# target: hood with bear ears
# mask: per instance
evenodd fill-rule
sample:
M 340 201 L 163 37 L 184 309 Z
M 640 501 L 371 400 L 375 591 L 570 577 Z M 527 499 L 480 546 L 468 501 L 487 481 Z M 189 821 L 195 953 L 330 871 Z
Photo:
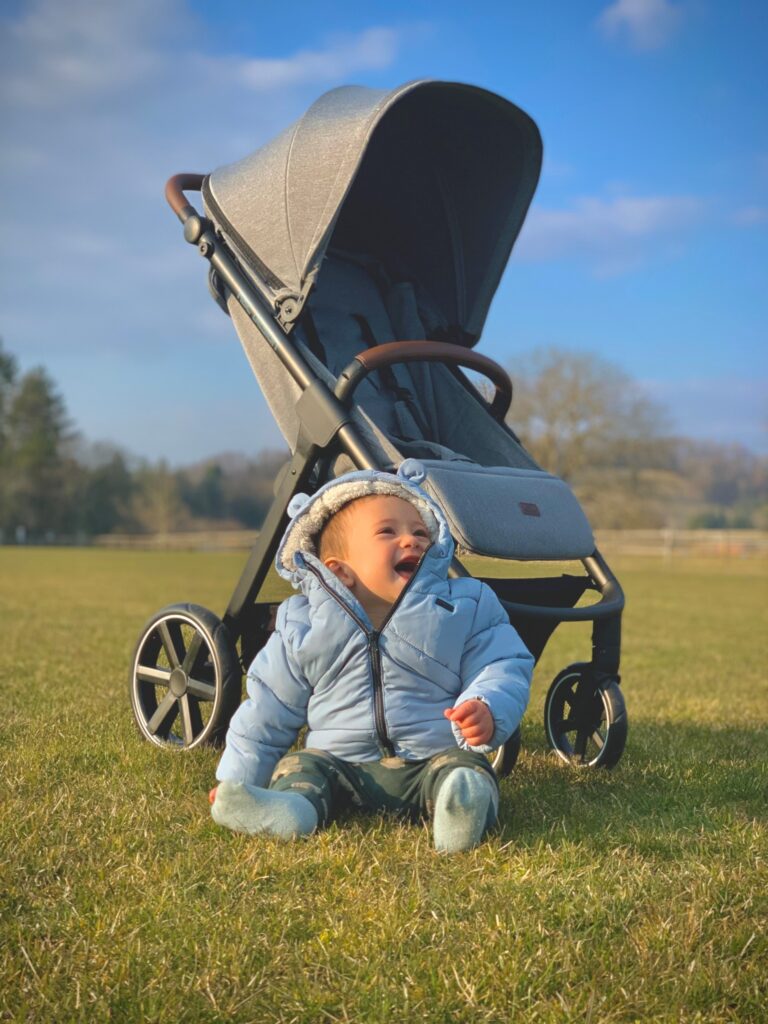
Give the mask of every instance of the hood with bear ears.
M 453 553 L 453 542 L 448 524 L 441 509 L 418 485 L 427 477 L 424 467 L 416 459 L 407 459 L 401 464 L 396 475 L 375 470 L 364 470 L 348 473 L 327 483 L 313 495 L 298 494 L 290 501 L 287 512 L 291 519 L 276 554 L 276 569 L 282 577 L 297 585 L 296 573 L 299 568 L 295 560 L 296 553 L 309 554 L 317 557 L 317 539 L 326 522 L 349 502 L 370 495 L 392 495 L 409 501 L 418 511 L 427 529 L 435 554 L 451 558 Z

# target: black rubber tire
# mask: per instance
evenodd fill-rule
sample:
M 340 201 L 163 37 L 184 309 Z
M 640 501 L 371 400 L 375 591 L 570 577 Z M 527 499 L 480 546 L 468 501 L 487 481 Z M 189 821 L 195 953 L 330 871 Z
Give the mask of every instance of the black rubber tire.
M 544 710 L 544 727 L 549 744 L 561 760 L 578 767 L 612 768 L 621 757 L 626 743 L 628 722 L 624 699 L 617 680 L 601 681 L 596 687 L 591 681 L 591 666 L 584 664 L 573 664 L 559 673 L 551 685 L 546 698 Z
M 519 727 L 512 734 L 507 742 L 487 756 L 498 778 L 504 777 L 510 774 L 518 759 L 521 747 L 521 731 Z
M 240 703 L 242 674 L 236 650 L 226 627 L 216 615 L 203 607 L 191 604 L 178 604 L 163 609 L 150 618 L 141 633 L 131 663 L 129 682 L 131 705 L 138 730 L 144 739 L 162 748 L 192 748 L 205 745 L 221 745 L 232 715 Z

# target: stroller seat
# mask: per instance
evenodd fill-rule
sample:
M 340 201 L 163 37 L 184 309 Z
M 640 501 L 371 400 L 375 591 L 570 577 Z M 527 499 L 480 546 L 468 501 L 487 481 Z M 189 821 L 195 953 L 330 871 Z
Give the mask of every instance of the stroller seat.
M 324 259 L 316 288 L 311 295 L 295 331 L 295 336 L 309 364 L 331 384 L 358 353 L 377 345 L 402 339 L 423 340 L 426 336 L 415 302 L 412 286 L 407 281 L 394 285 L 388 280 L 383 266 L 372 258 L 358 257 L 351 253 L 331 252 Z M 360 386 L 356 394 L 356 401 L 387 436 L 404 444 L 421 443 L 421 454 L 447 458 L 461 457 L 436 441 L 437 426 L 428 409 L 419 406 L 417 385 L 410 365 L 395 365 L 371 374 Z
M 355 392 L 356 414 L 386 467 L 393 469 L 406 457 L 418 458 L 428 472 L 424 486 L 445 510 L 455 538 L 463 550 L 496 557 L 580 559 L 595 549 L 591 528 L 575 497 L 563 481 L 541 470 L 509 431 L 491 419 L 484 403 L 467 380 L 439 364 L 394 364 L 367 377 Z M 423 340 L 446 329 L 416 283 L 392 280 L 383 265 L 373 258 L 330 249 L 293 337 L 306 360 L 329 386 L 358 353 L 379 344 L 402 340 Z M 344 457 L 333 467 L 336 475 L 353 467 Z M 484 494 L 483 504 L 478 505 L 477 494 Z

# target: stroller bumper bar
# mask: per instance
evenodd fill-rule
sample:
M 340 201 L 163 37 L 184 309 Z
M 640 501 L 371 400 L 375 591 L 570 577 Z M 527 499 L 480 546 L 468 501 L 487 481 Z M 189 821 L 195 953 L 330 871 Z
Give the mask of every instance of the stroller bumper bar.
M 490 405 L 491 415 L 499 422 L 503 421 L 510 408 L 513 392 L 512 382 L 505 370 L 493 360 L 473 350 L 451 343 L 421 340 L 417 341 L 398 341 L 381 344 L 356 355 L 339 376 L 335 393 L 340 402 L 348 405 L 356 388 L 369 373 L 393 364 L 420 361 L 445 363 L 462 366 L 480 372 L 494 384 L 495 392 Z

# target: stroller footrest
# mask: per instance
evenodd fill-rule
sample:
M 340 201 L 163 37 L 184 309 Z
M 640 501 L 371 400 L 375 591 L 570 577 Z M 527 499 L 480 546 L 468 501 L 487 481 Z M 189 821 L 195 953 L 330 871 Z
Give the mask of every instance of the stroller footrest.
M 595 540 L 586 517 L 570 487 L 562 480 L 543 471 L 508 467 L 486 467 L 467 463 L 421 460 L 427 474 L 423 486 L 445 511 L 454 537 L 461 547 L 472 553 L 517 560 L 567 560 L 588 557 L 595 549 Z

